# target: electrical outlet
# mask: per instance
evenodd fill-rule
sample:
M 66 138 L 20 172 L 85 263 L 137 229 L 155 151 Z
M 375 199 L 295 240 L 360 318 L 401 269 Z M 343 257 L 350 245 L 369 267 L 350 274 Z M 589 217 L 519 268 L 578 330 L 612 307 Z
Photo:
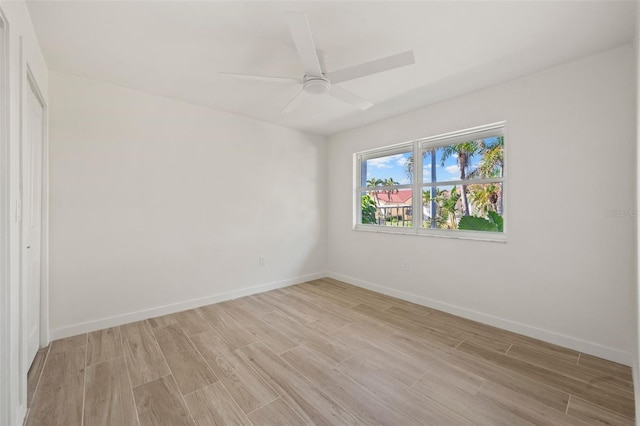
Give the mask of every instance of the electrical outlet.
M 259 256 L 258 260 L 258 264 L 260 267 L 264 267 L 265 265 L 265 257 L 263 256 Z
M 401 263 L 401 270 L 404 272 L 409 272 L 410 270 L 410 265 L 408 260 L 403 260 Z

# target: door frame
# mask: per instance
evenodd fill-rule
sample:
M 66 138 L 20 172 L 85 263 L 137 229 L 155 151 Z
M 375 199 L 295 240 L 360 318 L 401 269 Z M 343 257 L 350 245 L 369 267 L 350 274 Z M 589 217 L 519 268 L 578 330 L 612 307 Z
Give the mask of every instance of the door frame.
M 22 201 L 23 187 L 23 181 L 22 154 L 27 123 L 27 102 L 26 100 L 30 89 L 43 107 L 42 140 L 42 159 L 41 224 L 41 255 L 40 260 L 41 264 L 40 281 L 40 331 L 39 346 L 43 347 L 49 344 L 49 311 L 48 307 L 49 295 L 48 291 L 49 283 L 48 263 L 49 255 L 48 244 L 49 184 L 48 172 L 49 166 L 48 158 L 49 154 L 48 137 L 48 106 L 35 76 L 31 69 L 29 62 L 26 58 L 22 36 L 20 36 L 19 44 L 20 50 L 20 163 L 19 167 L 20 189 L 20 197 Z M 28 301 L 27 296 L 27 286 L 22 275 L 24 247 L 23 240 L 23 224 L 21 219 L 20 228 L 20 312 L 19 318 L 20 342 L 20 370 L 21 374 L 20 387 L 20 401 L 26 409 L 27 375 L 31 363 L 27 357 L 28 331 L 26 325 L 28 321 L 27 312 Z
M 12 314 L 10 303 L 10 288 L 11 284 L 10 263 L 11 198 L 10 181 L 11 173 L 9 119 L 10 102 L 9 89 L 9 64 L 10 60 L 9 47 L 9 23 L 0 7 L 0 314 L 0 385 L 0 424 L 10 424 L 12 415 L 11 390 L 10 380 L 11 368 L 11 357 L 10 353 Z
M 41 348 L 49 344 L 48 315 L 48 203 L 49 199 L 48 190 L 48 119 L 48 106 L 28 63 L 29 62 L 25 62 L 26 73 L 22 74 L 25 81 L 25 90 L 23 94 L 24 101 L 30 89 L 43 107 L 42 138 L 42 151 L 41 174 L 42 178 L 41 201 L 41 268 L 40 281 L 41 285 L 40 298 L 40 335 L 39 344 Z M 25 117 L 26 113 L 26 101 L 22 102 L 21 109 L 21 149 L 22 146 L 26 123 Z

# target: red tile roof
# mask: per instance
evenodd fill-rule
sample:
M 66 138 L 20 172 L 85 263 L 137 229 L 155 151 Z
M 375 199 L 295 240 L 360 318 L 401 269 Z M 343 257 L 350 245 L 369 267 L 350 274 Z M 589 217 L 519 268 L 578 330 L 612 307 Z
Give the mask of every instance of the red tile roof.
M 385 204 L 406 204 L 408 200 L 410 200 L 412 196 L 412 191 L 413 190 L 409 189 L 398 190 L 398 191 L 394 193 L 387 193 L 382 191 L 377 193 L 376 196 L 379 201 Z

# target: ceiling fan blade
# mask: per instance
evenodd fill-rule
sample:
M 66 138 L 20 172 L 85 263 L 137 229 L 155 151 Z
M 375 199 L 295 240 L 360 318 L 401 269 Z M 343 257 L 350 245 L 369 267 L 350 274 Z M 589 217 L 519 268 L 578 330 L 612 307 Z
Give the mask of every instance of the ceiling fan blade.
M 287 113 L 291 112 L 296 109 L 306 96 L 306 92 L 304 90 L 300 90 L 296 95 L 281 111 L 281 113 Z
M 414 64 L 415 62 L 413 51 L 408 51 L 402 53 L 375 60 L 340 70 L 327 74 L 327 78 L 331 81 L 332 84 L 343 82 L 378 73 L 405 66 Z
M 305 75 L 318 77 L 322 76 L 322 71 L 306 14 L 302 12 L 286 11 L 284 13 L 289 26 L 289 29 L 295 44 L 296 48 L 304 69 Z
M 239 79 L 251 80 L 260 81 L 264 81 L 280 83 L 303 83 L 300 79 L 281 77 L 254 75 L 234 73 L 218 72 L 218 74 L 228 77 Z
M 373 103 L 343 88 L 338 86 L 332 85 L 328 93 L 330 95 L 342 101 L 350 104 L 362 110 L 366 110 L 374 105 Z

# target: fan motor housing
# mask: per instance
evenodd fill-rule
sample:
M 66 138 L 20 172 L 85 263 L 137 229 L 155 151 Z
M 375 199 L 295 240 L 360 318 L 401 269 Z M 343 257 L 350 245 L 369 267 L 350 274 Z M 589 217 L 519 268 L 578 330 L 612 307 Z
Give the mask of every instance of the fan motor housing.
M 317 95 L 325 94 L 329 91 L 331 84 L 329 80 L 324 77 L 305 77 L 304 79 L 303 88 L 306 93 Z

